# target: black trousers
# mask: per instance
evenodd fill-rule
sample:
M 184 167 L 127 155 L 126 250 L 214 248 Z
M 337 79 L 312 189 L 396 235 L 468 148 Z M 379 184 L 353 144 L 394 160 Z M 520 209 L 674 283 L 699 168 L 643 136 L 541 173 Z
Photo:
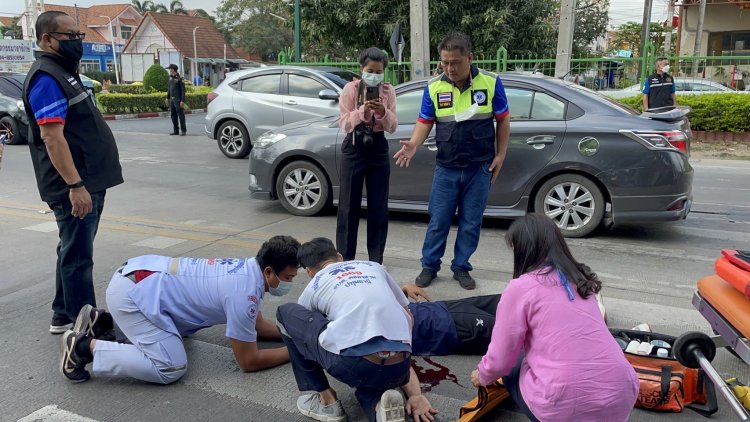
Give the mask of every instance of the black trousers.
M 465 355 L 483 355 L 487 352 L 495 322 L 497 308 L 501 295 L 485 295 L 455 300 L 443 301 L 447 309 L 454 321 L 459 342 L 459 350 L 455 353 Z
M 388 202 L 390 167 L 389 147 L 383 132 L 374 132 L 372 145 L 365 146 L 360 138 L 353 142 L 348 136 L 342 145 L 343 156 L 340 177 L 340 186 L 336 240 L 338 252 L 347 260 L 354 260 L 356 253 L 359 219 L 362 200 L 363 184 L 366 188 L 367 196 L 367 247 L 369 260 L 382 264 L 388 229 Z
M 184 111 L 182 107 L 180 107 L 179 100 L 174 99 L 170 99 L 170 110 L 171 118 L 173 125 L 173 133 L 178 133 L 178 118 L 181 131 L 181 133 L 186 133 L 186 120 Z

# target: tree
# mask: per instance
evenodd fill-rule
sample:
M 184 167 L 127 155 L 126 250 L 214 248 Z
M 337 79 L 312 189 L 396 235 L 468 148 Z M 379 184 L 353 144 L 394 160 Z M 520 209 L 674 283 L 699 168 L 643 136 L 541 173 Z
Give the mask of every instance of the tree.
M 178 14 L 187 15 L 188 13 L 184 6 L 180 0 L 172 0 L 170 3 L 168 11 L 172 14 Z
M 280 2 L 272 0 L 223 0 L 216 9 L 217 21 L 221 31 L 231 40 L 232 44 L 237 45 L 251 53 L 266 56 L 277 53 L 281 50 L 293 44 L 293 39 L 291 27 L 292 18 L 287 7 Z
M 607 26 L 609 19 L 608 13 L 609 7 L 609 0 L 578 0 L 576 7 L 575 27 L 573 41 L 573 52 L 574 56 L 580 56 L 589 52 L 589 45 L 598 38 L 605 35 L 607 31 Z
M 472 39 L 474 52 L 479 55 L 488 54 L 494 55 L 500 46 L 506 47 L 511 55 L 548 54 L 554 52 L 554 28 L 553 24 L 554 2 L 547 0 L 497 0 L 489 3 L 483 0 L 466 0 L 460 3 L 460 14 L 456 9 L 456 3 L 452 0 L 435 0 L 430 2 L 430 47 L 432 57 L 437 57 L 436 46 L 449 31 L 454 30 L 466 33 Z M 387 50 L 391 33 L 396 23 L 400 21 L 402 32 L 408 34 L 410 30 L 409 22 L 403 18 L 409 16 L 409 2 L 404 1 L 383 3 L 379 0 L 310 0 L 304 2 L 301 10 L 303 45 L 309 52 L 309 45 L 321 50 L 354 57 L 357 51 L 367 46 L 377 46 Z
M 611 50 L 632 50 L 634 57 L 641 57 L 641 38 L 642 24 L 632 21 L 621 25 L 616 31 L 613 36 L 609 46 Z M 655 46 L 657 53 L 663 50 L 664 41 L 667 33 L 666 29 L 661 24 L 657 23 L 651 22 L 650 27 L 649 41 Z M 674 47 L 676 44 L 676 37 L 673 31 L 671 44 L 672 48 L 670 55 L 674 54 Z
M 152 1 L 150 0 L 145 0 L 141 1 L 137 0 L 132 0 L 132 4 L 135 9 L 141 14 L 143 14 L 149 11 L 153 11 L 154 5 Z

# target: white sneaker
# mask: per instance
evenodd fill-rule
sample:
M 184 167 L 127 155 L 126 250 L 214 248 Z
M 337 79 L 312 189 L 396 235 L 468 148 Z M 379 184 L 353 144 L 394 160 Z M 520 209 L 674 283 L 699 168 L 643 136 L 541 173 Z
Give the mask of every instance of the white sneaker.
M 390 389 L 386 391 L 382 394 L 381 399 L 376 406 L 376 422 L 405 422 L 405 400 L 401 390 Z
M 332 404 L 325 406 L 320 402 L 320 394 L 316 392 L 317 393 L 306 394 L 299 397 L 297 401 L 297 408 L 302 414 L 318 421 L 325 422 L 347 422 L 347 416 L 339 399 Z

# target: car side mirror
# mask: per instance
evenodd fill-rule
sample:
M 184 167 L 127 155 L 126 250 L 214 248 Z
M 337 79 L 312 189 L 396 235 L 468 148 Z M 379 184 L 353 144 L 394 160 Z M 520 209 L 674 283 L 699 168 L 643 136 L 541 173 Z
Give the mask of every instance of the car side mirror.
M 318 95 L 320 99 L 338 101 L 339 99 L 339 94 L 333 90 L 329 89 L 325 89 L 320 91 Z

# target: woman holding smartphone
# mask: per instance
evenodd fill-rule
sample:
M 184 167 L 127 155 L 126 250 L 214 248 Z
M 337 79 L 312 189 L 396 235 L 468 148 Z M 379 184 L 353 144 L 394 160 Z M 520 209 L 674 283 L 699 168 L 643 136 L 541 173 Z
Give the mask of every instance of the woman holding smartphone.
M 379 48 L 371 47 L 360 52 L 359 61 L 362 79 L 355 79 L 345 86 L 340 97 L 340 127 L 347 134 L 342 144 L 342 159 L 336 241 L 338 250 L 346 260 L 355 260 L 363 186 L 367 193 L 367 247 L 369 260 L 382 264 L 388 228 L 388 199 L 390 168 L 389 147 L 384 132 L 394 133 L 398 125 L 395 113 L 396 101 L 394 87 L 384 82 L 384 72 L 388 62 L 387 56 Z

